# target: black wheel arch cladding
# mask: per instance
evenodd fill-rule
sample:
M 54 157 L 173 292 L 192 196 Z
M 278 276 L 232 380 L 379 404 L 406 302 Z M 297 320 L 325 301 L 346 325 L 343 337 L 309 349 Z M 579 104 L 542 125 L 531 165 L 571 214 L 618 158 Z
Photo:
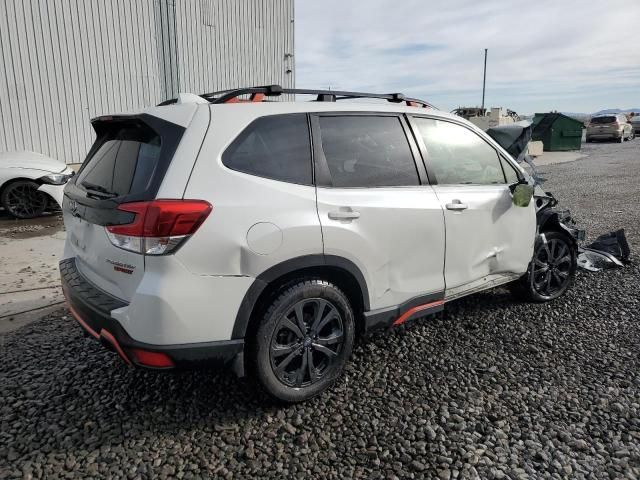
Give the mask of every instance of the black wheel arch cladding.
M 269 291 L 269 287 L 275 283 L 280 284 L 280 280 L 286 281 L 287 278 L 292 277 L 319 274 L 325 273 L 329 276 L 338 273 L 346 274 L 357 287 L 359 291 L 344 292 L 351 301 L 354 294 L 360 298 L 354 298 L 361 303 L 360 307 L 365 311 L 370 309 L 368 288 L 363 274 L 356 264 L 349 260 L 338 256 L 317 254 L 298 257 L 287 260 L 268 269 L 256 277 L 243 299 L 237 313 L 232 333 L 231 339 L 244 339 L 250 324 L 252 313 L 265 293 Z

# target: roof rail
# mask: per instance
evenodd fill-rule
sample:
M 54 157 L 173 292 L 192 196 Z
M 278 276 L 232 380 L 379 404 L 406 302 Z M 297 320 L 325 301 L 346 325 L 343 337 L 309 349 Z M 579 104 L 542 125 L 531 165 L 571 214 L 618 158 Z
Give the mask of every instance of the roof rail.
M 199 95 L 204 99 L 214 104 L 246 102 L 258 102 L 263 101 L 264 97 L 276 97 L 284 94 L 301 95 L 316 95 L 316 101 L 323 102 L 334 102 L 338 100 L 354 99 L 359 98 L 381 99 L 394 103 L 404 103 L 409 106 L 417 106 L 428 108 L 437 109 L 433 105 L 423 100 L 407 97 L 401 93 L 381 94 L 358 92 L 329 90 L 284 88 L 279 85 L 269 85 L 225 90 Z M 171 99 L 160 103 L 159 106 L 167 105 L 176 103 L 176 99 Z M 249 100 L 243 100 L 238 97 L 250 94 Z

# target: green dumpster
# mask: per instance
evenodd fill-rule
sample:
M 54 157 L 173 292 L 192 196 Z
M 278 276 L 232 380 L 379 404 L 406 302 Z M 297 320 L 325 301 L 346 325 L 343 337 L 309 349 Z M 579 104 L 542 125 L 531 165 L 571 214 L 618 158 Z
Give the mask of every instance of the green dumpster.
M 532 140 L 543 141 L 544 151 L 559 151 L 580 150 L 581 146 L 583 123 L 560 113 L 536 113 L 533 119 L 533 125 Z

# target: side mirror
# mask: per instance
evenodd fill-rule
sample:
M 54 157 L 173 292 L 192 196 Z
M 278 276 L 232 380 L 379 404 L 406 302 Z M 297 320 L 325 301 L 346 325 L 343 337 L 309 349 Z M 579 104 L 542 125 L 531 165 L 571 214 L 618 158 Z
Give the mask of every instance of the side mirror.
M 520 207 L 527 207 L 530 203 L 533 196 L 534 191 L 534 187 L 528 184 L 524 183 L 519 183 L 512 186 L 511 185 L 512 199 L 514 205 Z

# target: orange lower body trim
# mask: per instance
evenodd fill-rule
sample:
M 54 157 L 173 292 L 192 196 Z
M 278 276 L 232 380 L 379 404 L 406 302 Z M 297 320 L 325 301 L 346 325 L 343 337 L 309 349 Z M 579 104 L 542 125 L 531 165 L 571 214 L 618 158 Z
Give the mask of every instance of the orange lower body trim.
M 81 325 L 85 330 L 88 333 L 95 338 L 98 339 L 100 338 L 100 334 L 92 329 L 80 316 L 77 311 L 73 308 L 69 302 L 67 302 L 67 305 L 72 315 L 77 322 L 81 324 Z
M 441 306 L 445 303 L 444 300 L 437 301 L 421 305 L 419 305 L 408 310 L 394 321 L 393 326 L 396 326 L 401 324 L 417 313 L 423 311 L 428 310 L 432 308 Z
M 119 344 L 113 335 L 105 329 L 101 329 L 100 334 L 94 330 L 86 323 L 75 309 L 71 305 L 67 300 L 67 305 L 71 313 L 74 318 L 83 328 L 83 329 L 93 337 L 99 340 L 103 337 L 106 340 L 111 344 L 121 358 L 126 364 L 130 365 L 132 364 L 130 360 L 124 352 Z
M 105 338 L 114 348 L 118 354 L 121 358 L 126 364 L 131 365 L 131 362 L 124 352 L 115 338 L 111 333 L 104 329 L 101 329 L 100 336 Z

